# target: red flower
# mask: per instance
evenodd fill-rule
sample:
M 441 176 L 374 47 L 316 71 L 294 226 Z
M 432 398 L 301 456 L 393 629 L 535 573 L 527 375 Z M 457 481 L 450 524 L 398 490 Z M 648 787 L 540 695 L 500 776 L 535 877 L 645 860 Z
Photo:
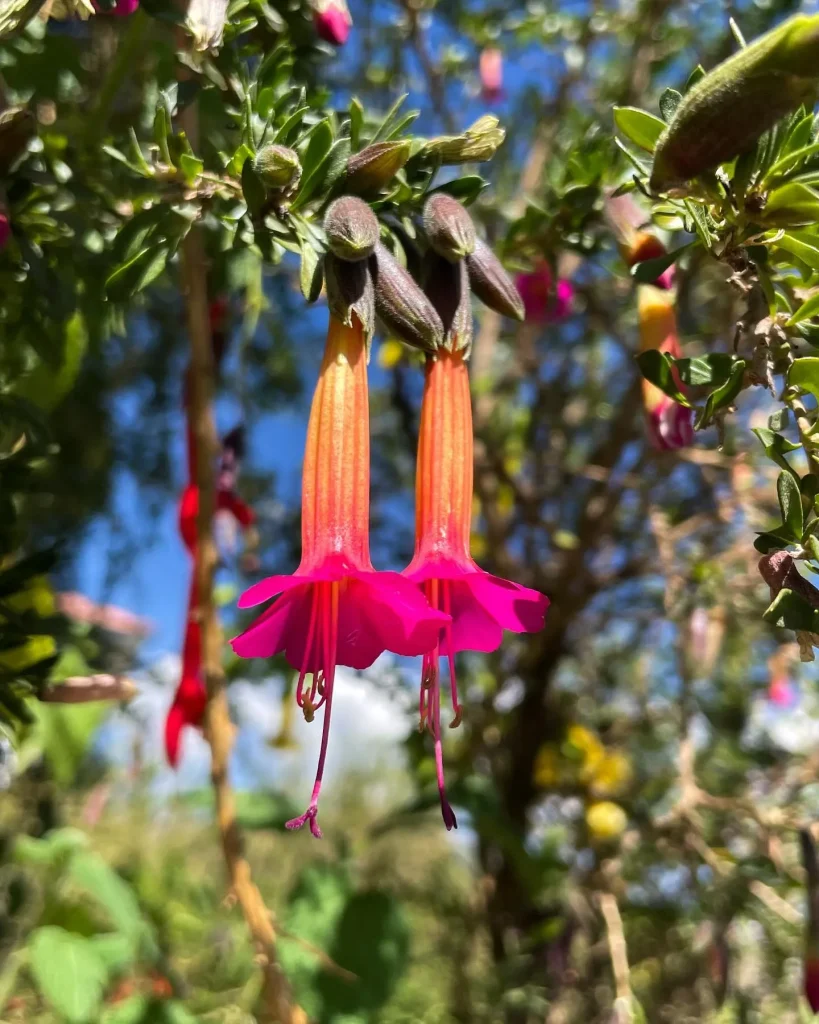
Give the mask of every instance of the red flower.
M 310 803 L 305 813 L 287 824 L 297 829 L 308 821 L 313 836 L 322 836 L 316 818 L 327 748 L 336 665 L 365 669 L 386 649 L 401 655 L 419 655 L 433 647 L 447 615 L 430 609 L 420 593 L 398 573 L 374 571 L 369 554 L 369 420 L 365 338 L 360 322 L 348 328 L 331 315 L 326 348 L 310 414 L 303 469 L 302 508 L 302 557 L 298 569 L 291 576 L 273 576 L 251 587 L 238 602 L 240 607 L 252 607 L 279 595 L 277 601 L 231 644 L 239 656 L 268 658 L 281 652 L 298 672 L 297 701 L 310 721 L 318 708 L 326 704 L 318 769 Z
M 428 359 L 422 405 L 416 480 L 416 541 L 414 558 L 403 574 L 422 588 L 431 606 L 443 611 L 452 618 L 439 633 L 437 646 L 424 655 L 420 696 L 421 727 L 426 725 L 433 734 L 438 782 L 443 818 L 448 830 L 458 825 L 445 794 L 440 726 L 439 657 L 447 657 L 455 727 L 463 714 L 458 698 L 454 655 L 461 650 L 493 651 L 501 644 L 504 628 L 516 632 L 534 632 L 542 628 L 549 600 L 541 593 L 482 571 L 469 554 L 473 489 L 473 435 L 468 373 L 463 354 L 442 350 Z
M 315 29 L 320 38 L 336 46 L 341 46 L 347 41 L 352 23 L 352 19 L 345 0 L 316 0 L 313 15 Z
M 654 446 L 660 450 L 673 450 L 688 446 L 693 442 L 692 410 L 676 402 L 645 378 L 642 383 L 644 407 L 646 411 L 648 435 Z M 651 285 L 641 285 L 638 290 L 638 307 L 640 330 L 640 350 L 656 349 L 678 359 L 682 353 L 679 345 L 673 294 Z M 675 370 L 676 386 L 684 390 Z

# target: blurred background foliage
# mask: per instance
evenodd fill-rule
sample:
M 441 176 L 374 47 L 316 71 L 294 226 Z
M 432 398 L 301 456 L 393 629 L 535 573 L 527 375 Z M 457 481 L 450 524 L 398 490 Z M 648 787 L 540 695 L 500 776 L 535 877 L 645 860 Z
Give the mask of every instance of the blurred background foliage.
M 546 592 L 553 601 L 542 634 L 508 638 L 496 654 L 463 656 L 467 716 L 446 741 L 458 842 L 441 829 L 430 749 L 411 723 L 416 667 L 388 664 L 342 681 L 392 721 L 393 760 L 342 768 L 326 806 L 323 844 L 282 830 L 307 784 L 296 748 L 307 734 L 290 724 L 286 666 L 227 662 L 238 733 L 238 806 L 255 878 L 275 915 L 281 963 L 308 1018 L 322 1024 L 605 1022 L 795 1022 L 813 1019 L 801 997 L 807 907 L 797 834 L 818 812 L 816 669 L 801 663 L 792 632 L 760 618 L 771 601 L 752 544 L 778 520 L 776 473 L 750 428 L 765 429 L 776 405 L 762 387 L 741 393 L 737 411 L 697 434 L 695 446 L 659 453 L 648 442 L 641 403 L 636 292 L 604 212 L 606 192 L 634 179 L 635 167 L 615 144 L 614 105 L 658 112 L 660 95 L 735 51 L 730 15 L 749 40 L 800 8 L 797 3 L 652 0 L 353 2 L 350 38 L 339 50 L 317 39 L 311 9 L 295 0 L 232 2 L 222 48 L 187 53 L 179 81 L 180 15 L 173 4 L 150 0 L 129 16 L 27 16 L 0 43 L 2 106 L 18 113 L 0 125 L 1 211 L 11 229 L 0 267 L 0 1020 L 17 1022 L 248 1022 L 265 1019 L 248 931 L 226 892 L 204 769 L 169 780 L 156 739 L 179 672 L 135 623 L 74 599 L 91 544 L 100 603 L 156 549 L 176 545 L 172 511 L 181 483 L 182 397 L 187 348 L 176 251 L 195 211 L 204 210 L 211 296 L 227 299 L 218 411 L 227 426 L 242 418 L 251 439 L 240 489 L 258 510 L 263 571 L 291 571 L 298 551 L 298 499 L 290 481 L 319 357 L 326 306 L 310 307 L 323 244 L 319 220 L 352 151 L 395 132 L 412 140 L 406 168 L 373 196 L 387 244 L 411 263 L 411 226 L 426 189 L 450 182 L 509 269 L 540 281 L 521 326 L 479 309 L 471 366 L 477 446 L 473 551 L 484 568 Z M 380 336 L 372 357 L 374 550 L 378 566 L 403 566 L 411 553 L 411 492 L 421 379 L 415 354 Z M 684 355 L 729 354 L 748 302 L 727 280 L 736 271 L 701 244 L 677 263 L 677 313 Z M 292 216 L 280 216 L 251 173 L 266 120 L 303 163 Z M 65 677 L 129 671 L 144 691 L 129 709 L 32 700 Z M 460 133 L 488 110 L 508 132 L 493 162 L 439 169 L 425 140 Z M 654 228 L 670 250 L 696 239 L 694 222 L 657 213 Z M 220 574 L 225 621 L 233 629 L 237 569 L 229 559 Z M 197 103 L 201 138 L 180 137 L 180 111 Z M 503 83 L 481 78 L 487 49 L 502 52 Z M 134 601 L 133 610 L 154 620 L 183 613 Z M 351 727 L 330 742 L 348 748 L 366 743 Z

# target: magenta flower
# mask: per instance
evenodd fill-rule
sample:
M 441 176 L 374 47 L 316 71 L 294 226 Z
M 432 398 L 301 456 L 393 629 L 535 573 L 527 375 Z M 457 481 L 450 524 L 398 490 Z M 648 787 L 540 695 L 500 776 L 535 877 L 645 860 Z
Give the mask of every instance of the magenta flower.
M 320 38 L 336 46 L 341 46 L 347 41 L 352 24 L 352 19 L 345 0 L 316 0 L 313 15 L 315 29 Z
M 440 349 L 427 363 L 419 438 L 416 483 L 416 552 L 404 575 L 422 588 L 430 605 L 452 617 L 439 632 L 438 644 L 424 655 L 419 706 L 421 727 L 427 726 L 433 734 L 438 785 L 443 818 L 448 830 L 458 825 L 445 793 L 440 720 L 439 657 L 448 659 L 454 728 L 461 720 L 462 710 L 458 698 L 454 654 L 466 650 L 492 652 L 501 644 L 504 628 L 518 633 L 541 630 L 549 601 L 543 594 L 482 571 L 469 554 L 473 489 L 473 435 L 468 373 L 463 353 Z
M 298 672 L 297 701 L 309 722 L 317 709 L 326 704 L 318 768 L 310 804 L 304 814 L 286 824 L 291 830 L 308 822 L 313 836 L 322 836 L 316 817 L 327 749 L 336 665 L 345 665 L 359 670 L 369 667 L 384 650 L 413 657 L 433 648 L 448 617 L 444 612 L 431 609 L 420 592 L 399 573 L 374 571 L 369 554 L 369 427 L 366 342 L 360 322 L 348 328 L 332 315 L 325 353 L 311 409 L 303 468 L 301 564 L 292 576 L 273 576 L 248 589 L 239 601 L 240 608 L 252 607 L 277 596 L 277 600 L 246 631 L 232 641 L 233 651 L 245 658 L 268 658 L 281 652 Z
M 555 322 L 563 319 L 569 314 L 574 291 L 572 283 L 565 279 L 559 279 L 554 286 L 552 272 L 548 263 L 544 259 L 531 272 L 519 274 L 516 279 L 516 285 L 524 303 L 526 320 L 537 323 Z
M 4 249 L 11 237 L 11 229 L 10 220 L 7 213 L 3 212 L 0 212 L 0 250 Z

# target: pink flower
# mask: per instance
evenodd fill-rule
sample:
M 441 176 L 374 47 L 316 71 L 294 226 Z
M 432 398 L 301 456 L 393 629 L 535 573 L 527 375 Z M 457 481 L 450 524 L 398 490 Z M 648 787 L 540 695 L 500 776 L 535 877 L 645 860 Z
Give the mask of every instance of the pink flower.
M 313 15 L 315 29 L 320 38 L 336 46 L 341 46 L 347 41 L 352 23 L 352 19 L 345 0 L 316 0 Z
M 432 731 L 442 813 L 447 829 L 458 826 L 445 794 L 440 719 L 439 657 L 448 659 L 454 728 L 461 720 L 462 710 L 458 700 L 454 654 L 466 650 L 492 652 L 502 643 L 503 631 L 532 632 L 542 629 L 549 600 L 541 593 L 482 571 L 469 555 L 473 490 L 473 432 L 468 373 L 463 353 L 442 349 L 428 358 L 421 414 L 416 481 L 416 552 L 404 575 L 422 588 L 430 605 L 452 617 L 440 631 L 436 646 L 424 654 L 419 708 L 422 729 L 425 725 Z
M 369 427 L 366 341 L 359 321 L 349 328 L 331 316 L 326 348 L 310 415 L 303 469 L 302 508 L 302 560 L 293 576 L 273 576 L 251 587 L 238 602 L 241 608 L 253 606 L 281 595 L 243 634 L 231 641 L 234 651 L 242 657 L 268 658 L 281 652 L 298 672 L 297 700 L 309 722 L 318 708 L 326 704 L 318 769 L 310 803 L 305 814 L 287 823 L 289 828 L 298 828 L 308 821 L 313 836 L 322 836 L 316 818 L 327 748 L 336 665 L 345 665 L 357 669 L 368 668 L 385 649 L 407 657 L 422 654 L 434 647 L 448 616 L 430 608 L 420 592 L 399 573 L 374 571 L 369 552 Z
M 496 103 L 503 95 L 503 58 L 500 50 L 493 47 L 485 47 L 481 52 L 479 59 L 479 73 L 481 84 L 481 94 L 484 100 L 490 103 Z
M 694 434 L 692 420 L 693 410 L 675 401 L 645 378 L 642 383 L 649 438 L 658 450 L 675 450 L 692 444 Z M 681 356 L 673 295 L 653 285 L 641 285 L 638 290 L 638 313 L 640 329 L 640 351 L 655 349 L 677 358 Z M 685 390 L 674 370 L 676 384 L 680 391 Z
M 791 708 L 797 703 L 797 695 L 793 685 L 787 677 L 779 676 L 772 679 L 769 684 L 768 693 L 768 697 L 772 704 L 785 708 Z
M 537 323 L 553 322 L 563 319 L 569 314 L 574 288 L 570 281 L 560 278 L 554 288 L 551 268 L 546 261 L 541 261 L 531 272 L 519 274 L 516 279 L 516 285 L 524 303 L 526 320 Z
M 0 250 L 4 249 L 11 237 L 11 227 L 9 218 L 7 213 L 3 212 L 0 212 Z

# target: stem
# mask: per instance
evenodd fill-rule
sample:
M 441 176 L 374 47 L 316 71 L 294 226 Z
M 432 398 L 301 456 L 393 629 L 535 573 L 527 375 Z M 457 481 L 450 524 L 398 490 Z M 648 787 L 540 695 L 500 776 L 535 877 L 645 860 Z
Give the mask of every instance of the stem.
M 214 364 L 208 308 L 206 255 L 201 227 L 194 225 L 183 241 L 181 255 L 182 276 L 191 354 L 189 414 L 196 447 L 195 481 L 199 492 L 196 573 L 202 636 L 202 660 L 208 696 L 205 719 L 205 735 L 211 749 L 211 777 L 215 795 L 217 820 L 231 890 L 240 904 L 257 951 L 263 977 L 264 1020 L 273 1024 L 308 1024 L 304 1011 L 292 1003 L 288 984 L 278 961 L 273 919 L 252 877 L 236 815 L 234 795 L 228 779 L 228 768 L 235 730 L 230 719 L 222 657 L 223 636 L 213 597 L 213 579 L 218 556 L 213 534 L 216 489 L 215 468 L 219 445 L 212 409 L 214 385 Z M 192 105 L 179 118 L 195 150 L 199 127 L 196 107 Z

